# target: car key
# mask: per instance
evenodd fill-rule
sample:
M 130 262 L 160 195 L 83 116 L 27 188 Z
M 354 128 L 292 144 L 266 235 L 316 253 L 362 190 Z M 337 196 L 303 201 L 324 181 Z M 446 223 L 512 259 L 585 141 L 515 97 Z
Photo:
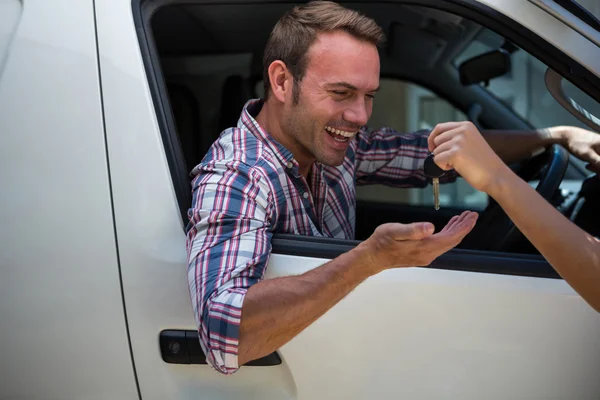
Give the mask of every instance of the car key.
M 434 154 L 430 153 L 426 158 L 424 162 L 424 172 L 426 176 L 432 178 L 433 191 L 434 197 L 434 206 L 435 210 L 439 210 L 439 179 L 446 171 L 439 167 L 434 161 Z

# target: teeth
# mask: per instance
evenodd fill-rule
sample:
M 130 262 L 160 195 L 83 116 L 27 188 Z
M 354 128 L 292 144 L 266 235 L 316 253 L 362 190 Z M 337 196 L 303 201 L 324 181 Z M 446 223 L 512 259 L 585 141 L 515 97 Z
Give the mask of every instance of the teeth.
M 326 130 L 329 132 L 342 136 L 349 138 L 351 138 L 356 135 L 357 132 L 350 132 L 344 131 L 326 126 L 325 129 Z

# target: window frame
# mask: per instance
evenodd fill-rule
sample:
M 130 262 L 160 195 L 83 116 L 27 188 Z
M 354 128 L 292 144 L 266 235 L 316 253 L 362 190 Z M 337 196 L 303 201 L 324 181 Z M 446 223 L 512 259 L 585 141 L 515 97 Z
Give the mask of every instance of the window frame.
M 132 13 L 150 92 L 153 102 L 177 201 L 184 224 L 187 219 L 187 211 L 191 204 L 189 180 L 170 105 L 163 73 L 151 25 L 152 16 L 161 7 L 174 4 L 197 3 L 192 0 L 132 0 Z M 449 0 L 445 3 L 441 3 L 437 0 L 398 0 L 393 3 L 400 5 L 422 6 L 451 13 L 474 21 L 511 41 L 540 60 L 563 76 L 568 76 L 570 81 L 594 99 L 600 99 L 600 79 L 567 55 L 554 47 L 533 32 L 499 12 L 475 0 Z M 430 268 L 440 268 L 483 273 L 493 273 L 561 279 L 542 256 L 505 253 L 498 253 L 487 251 L 453 249 L 433 262 Z M 273 236 L 272 249 L 273 253 L 313 257 L 334 258 L 352 249 L 360 242 L 353 240 L 344 240 L 334 244 L 330 238 L 277 234 Z M 221 5 L 234 5 L 238 2 L 223 1 Z M 270 1 L 263 1 L 267 6 Z
M 570 0 L 551 0 L 555 3 L 564 9 L 569 12 L 596 31 L 600 33 L 600 20 L 593 14 L 583 6 L 576 1 Z

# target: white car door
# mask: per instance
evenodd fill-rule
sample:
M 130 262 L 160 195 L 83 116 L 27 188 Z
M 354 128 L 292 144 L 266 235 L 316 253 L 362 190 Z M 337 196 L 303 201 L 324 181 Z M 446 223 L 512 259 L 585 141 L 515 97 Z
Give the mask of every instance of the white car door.
M 194 342 L 184 340 L 186 332 L 193 336 L 195 326 L 188 293 L 184 228 L 177 197 L 185 183 L 175 179 L 177 144 L 163 135 L 169 124 L 161 79 L 147 60 L 154 50 L 146 41 L 143 20 L 152 9 L 153 2 L 134 3 L 118 0 L 95 2 L 108 150 L 122 279 L 132 351 L 142 399 L 292 399 L 437 398 L 460 399 L 554 398 L 587 399 L 600 397 L 600 317 L 564 281 L 557 279 L 549 266 L 538 258 L 455 250 L 437 260 L 432 267 L 386 271 L 367 280 L 329 312 L 278 351 L 279 359 L 267 366 L 244 366 L 232 376 L 222 376 L 206 365 L 188 363 Z M 506 17 L 523 24 L 600 76 L 599 48 L 537 6 L 517 0 L 510 1 L 488 0 L 479 2 L 470 1 L 472 13 L 505 22 Z M 266 278 L 303 273 L 350 249 L 354 243 L 279 236 L 274 242 L 274 250 Z M 161 342 L 160 335 L 168 331 L 171 340 Z M 438 1 L 439 6 L 449 7 L 449 3 Z

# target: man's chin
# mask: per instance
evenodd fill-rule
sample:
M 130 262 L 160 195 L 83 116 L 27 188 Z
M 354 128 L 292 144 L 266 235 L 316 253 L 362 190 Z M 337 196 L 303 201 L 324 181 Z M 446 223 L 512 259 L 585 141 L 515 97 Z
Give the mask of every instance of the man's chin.
M 321 163 L 321 164 L 333 167 L 337 167 L 341 165 L 342 165 L 343 162 L 345 157 L 345 154 L 344 154 L 340 156 L 339 155 L 323 157 L 317 160 Z

